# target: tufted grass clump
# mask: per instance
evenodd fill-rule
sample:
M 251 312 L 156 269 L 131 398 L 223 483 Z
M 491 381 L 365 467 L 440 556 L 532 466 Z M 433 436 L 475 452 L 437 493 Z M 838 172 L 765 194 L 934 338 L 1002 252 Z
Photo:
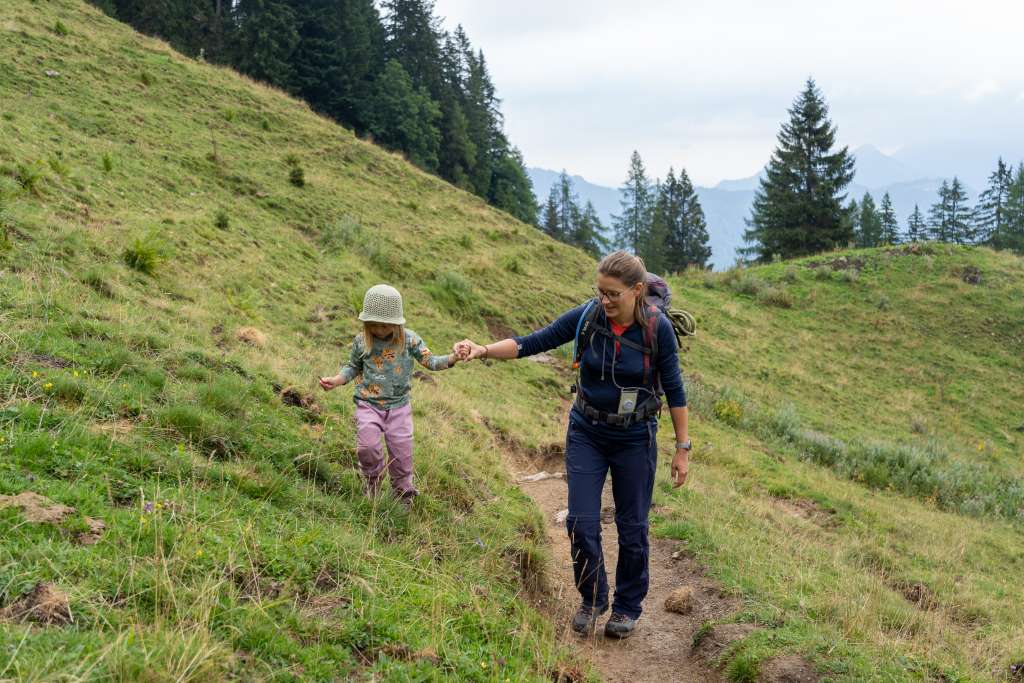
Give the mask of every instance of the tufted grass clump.
M 289 172 L 289 181 L 293 186 L 301 188 L 306 186 L 304 169 L 300 166 L 293 166 Z
M 221 230 L 228 230 L 230 226 L 230 218 L 228 214 L 225 210 L 221 209 L 217 213 L 214 220 L 214 226 Z
M 456 317 L 462 318 L 473 315 L 480 310 L 480 300 L 470 281 L 456 271 L 445 271 L 438 275 L 426 288 L 431 297 L 445 310 Z
M 153 235 L 136 237 L 122 252 L 122 260 L 127 266 L 136 271 L 150 276 L 154 274 L 163 257 L 163 247 Z

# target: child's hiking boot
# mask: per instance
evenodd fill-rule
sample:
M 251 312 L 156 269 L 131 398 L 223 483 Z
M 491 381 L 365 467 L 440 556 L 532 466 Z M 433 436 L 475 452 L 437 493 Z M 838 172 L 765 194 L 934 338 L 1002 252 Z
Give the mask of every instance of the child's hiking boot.
M 614 612 L 605 624 L 605 636 L 621 639 L 627 638 L 635 631 L 637 620 L 620 613 Z
M 582 605 L 577 611 L 572 620 L 571 626 L 573 631 L 579 634 L 586 635 L 592 633 L 595 627 L 597 618 L 607 611 L 607 606 L 599 609 L 590 606 Z
M 404 508 L 408 510 L 412 508 L 414 499 L 418 494 L 418 490 L 413 489 L 400 493 L 398 497 L 399 502 Z

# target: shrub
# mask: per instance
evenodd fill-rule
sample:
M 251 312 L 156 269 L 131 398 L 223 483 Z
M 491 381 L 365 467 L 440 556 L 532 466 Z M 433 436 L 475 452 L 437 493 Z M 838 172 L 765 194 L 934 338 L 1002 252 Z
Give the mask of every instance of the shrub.
M 320 230 L 319 243 L 328 253 L 336 253 L 342 249 L 364 241 L 365 235 L 361 225 L 358 221 L 350 216 L 344 216 L 334 222 L 326 225 Z
M 70 31 L 64 23 L 58 19 L 55 23 L 52 30 L 57 36 L 65 37 L 69 35 Z
M 504 260 L 503 265 L 504 269 L 509 272 L 515 274 L 522 274 L 524 271 L 522 264 L 516 257 L 509 257 Z
M 457 317 L 467 317 L 476 313 L 479 308 L 479 299 L 471 283 L 459 273 L 452 271 L 445 271 L 435 278 L 426 288 L 431 297 L 443 308 Z
M 225 230 L 229 229 L 230 225 L 230 220 L 229 216 L 225 210 L 219 210 L 215 216 L 214 225 L 221 230 Z
M 25 164 L 27 163 L 18 163 L 15 173 L 15 180 L 24 191 L 39 195 L 39 186 L 44 177 L 44 173 L 39 163 Z
M 739 274 L 729 280 L 729 284 L 736 293 L 753 296 L 757 296 L 767 285 L 765 282 L 756 276 L 746 271 L 731 271 Z
M 127 266 L 146 275 L 153 275 L 159 263 L 162 259 L 162 249 L 153 236 L 135 238 L 131 244 L 126 247 L 122 253 L 122 259 Z
M 756 298 L 759 303 L 784 308 L 792 308 L 793 304 L 793 300 L 788 291 L 781 287 L 767 286 L 757 292 Z
M 732 426 L 738 426 L 743 417 L 743 405 L 736 400 L 723 398 L 715 401 L 713 409 L 715 417 L 723 422 Z
M 292 185 L 300 188 L 305 186 L 305 180 L 304 171 L 301 166 L 294 166 L 289 173 L 289 181 Z
M 107 173 L 113 172 L 114 164 L 113 159 L 110 153 L 104 153 L 101 159 L 102 169 Z
M 51 157 L 48 161 L 50 167 L 59 177 L 65 178 L 70 174 L 70 170 L 66 163 L 61 159 L 57 157 Z

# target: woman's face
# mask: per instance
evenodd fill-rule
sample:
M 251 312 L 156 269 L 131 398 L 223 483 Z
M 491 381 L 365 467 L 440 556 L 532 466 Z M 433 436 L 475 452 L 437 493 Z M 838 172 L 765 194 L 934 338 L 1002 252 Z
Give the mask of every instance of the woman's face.
M 366 326 L 371 335 L 380 339 L 390 339 L 394 334 L 396 325 L 372 322 L 366 324 Z
M 628 287 L 620 279 L 606 275 L 598 274 L 596 284 L 597 294 L 607 316 L 613 319 L 626 313 L 631 313 L 634 309 L 636 300 L 642 286 L 639 282 L 632 287 Z

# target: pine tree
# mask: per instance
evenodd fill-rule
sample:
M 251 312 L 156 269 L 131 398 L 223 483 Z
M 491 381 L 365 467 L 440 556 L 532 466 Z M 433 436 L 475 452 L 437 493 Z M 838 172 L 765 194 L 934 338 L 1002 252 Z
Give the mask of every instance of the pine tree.
M 1007 214 L 1007 206 L 1010 190 L 1014 180 L 1012 168 L 999 157 L 996 169 L 990 174 L 988 187 L 980 195 L 975 211 L 975 223 L 978 233 L 978 241 L 993 244 L 1000 240 L 1000 235 L 1004 233 L 1008 227 Z
M 926 239 L 928 232 L 928 226 L 923 215 L 920 210 L 919 206 L 915 204 L 914 210 L 908 220 L 908 224 L 906 234 L 906 241 L 910 242 L 914 242 Z
M 556 195 L 558 224 L 558 239 L 567 242 L 571 241 L 580 213 L 577 196 L 572 181 L 564 169 L 555 184 L 557 191 Z
M 296 18 L 292 9 L 286 3 L 275 0 L 238 0 L 234 6 L 234 20 L 237 26 L 235 38 L 231 49 L 233 65 L 240 71 L 255 79 L 269 83 L 290 92 L 295 92 L 296 87 L 293 60 L 294 52 L 300 41 Z
M 861 201 L 856 227 L 856 243 L 858 247 L 875 247 L 881 245 L 883 229 L 882 221 L 873 198 L 870 193 L 866 193 Z
M 596 258 L 608 249 L 608 244 L 603 235 L 604 229 L 593 203 L 588 200 L 584 208 L 578 217 L 570 242 L 591 256 Z
M 412 162 L 429 171 L 437 168 L 440 137 L 435 124 L 441 115 L 438 107 L 425 89 L 414 87 L 408 74 L 397 60 L 390 60 L 378 81 L 378 86 L 370 106 L 370 122 L 369 129 L 379 143 L 387 147 L 404 152 Z
M 743 238 L 751 245 L 742 252 L 756 256 L 758 260 L 766 261 L 777 255 L 783 258 L 818 252 L 846 244 L 851 237 L 848 221 L 844 221 L 843 192 L 853 178 L 854 160 L 846 147 L 834 152 L 836 129 L 828 118 L 828 108 L 813 79 L 808 79 L 804 90 L 789 111 L 790 120 L 781 127 L 776 148 L 755 197 L 752 214 Z
M 860 218 L 860 207 L 855 198 L 851 198 L 846 206 L 844 207 L 841 219 L 843 223 L 842 229 L 844 233 L 849 235 L 848 246 L 855 246 L 857 238 L 859 220 Z
M 640 253 L 650 232 L 653 210 L 653 199 L 651 195 L 651 189 L 642 160 L 638 152 L 634 150 L 631 156 L 627 178 L 621 190 L 622 197 L 620 201 L 622 212 L 620 216 L 613 216 L 613 225 L 615 238 L 617 245 L 636 254 Z
M 890 195 L 887 191 L 883 196 L 879 211 L 879 216 L 881 224 L 881 244 L 894 245 L 899 243 L 899 226 L 897 217 L 892 202 Z
M 297 22 L 299 41 L 291 60 L 294 70 L 295 91 L 316 110 L 354 128 L 359 134 L 368 129 L 370 115 L 367 107 L 374 90 L 374 80 L 384 67 L 384 29 L 373 0 L 290 0 Z
M 440 98 L 442 87 L 441 33 L 438 20 L 433 14 L 433 0 L 384 0 L 381 4 L 384 14 L 384 26 L 386 34 L 386 58 L 399 61 L 415 88 L 424 88 L 435 100 Z
M 678 272 L 689 266 L 705 267 L 711 252 L 704 213 L 692 184 L 685 169 L 681 169 L 677 179 L 674 169 L 670 168 L 665 181 L 661 186 L 656 201 L 653 224 L 664 231 L 664 269 L 668 272 Z
M 939 190 L 939 200 L 931 209 L 929 216 L 929 237 L 935 241 L 944 242 L 955 242 L 961 244 L 966 244 L 972 242 L 973 228 L 971 222 L 971 212 L 967 202 L 967 196 L 962 184 L 955 176 L 952 183 L 944 181 Z
M 561 234 L 559 215 L 559 193 L 560 189 L 557 182 L 551 186 L 547 200 L 542 207 L 540 219 L 540 229 L 551 238 L 564 242 L 565 236 Z
M 532 184 L 526 171 L 522 155 L 518 149 L 510 147 L 502 134 L 500 140 L 501 144 L 492 163 L 491 182 L 486 198 L 491 205 L 506 212 L 525 223 L 535 224 L 536 216 L 536 204 Z
M 1024 163 L 1021 163 L 1018 167 L 1013 181 L 1008 192 L 1006 218 L 1006 231 L 998 236 L 998 241 L 994 241 L 992 247 L 999 249 L 1009 249 L 1024 256 Z

